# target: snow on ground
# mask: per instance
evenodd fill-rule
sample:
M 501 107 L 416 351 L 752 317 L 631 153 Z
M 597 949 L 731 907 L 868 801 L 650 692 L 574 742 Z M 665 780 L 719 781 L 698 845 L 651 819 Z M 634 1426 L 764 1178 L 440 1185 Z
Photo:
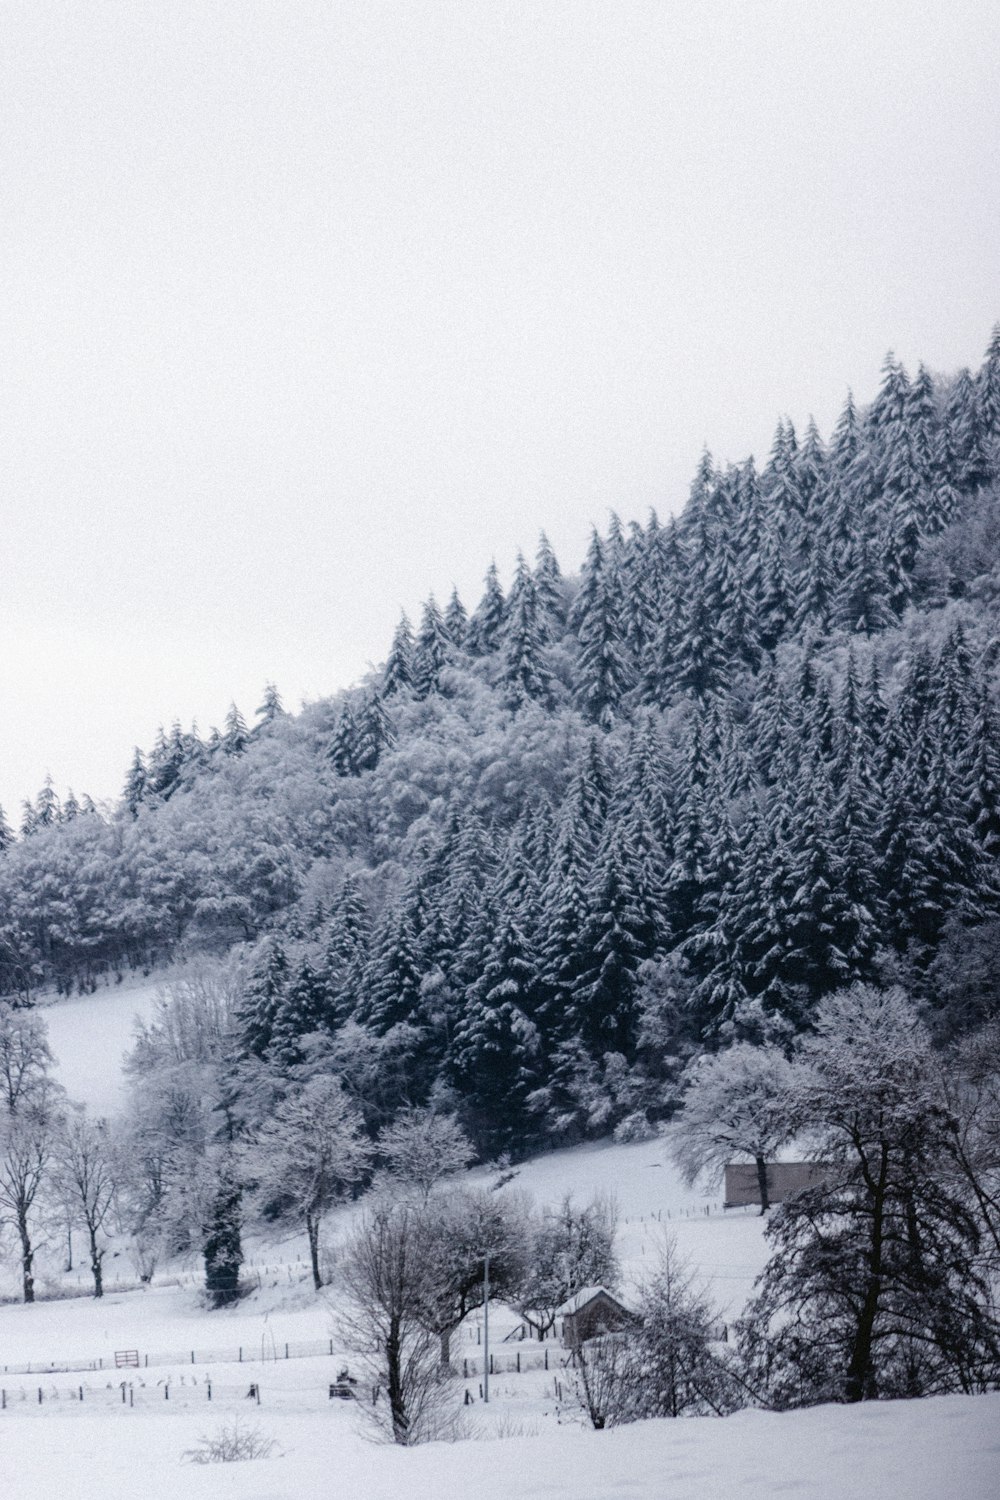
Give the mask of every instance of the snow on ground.
M 41 1002 L 40 1011 L 48 1026 L 49 1043 L 56 1060 L 55 1075 L 72 1100 L 86 1103 L 95 1114 L 111 1114 L 124 1105 L 124 1082 L 121 1069 L 122 1058 L 134 1043 L 136 1018 L 148 1022 L 152 1017 L 157 997 L 167 977 L 162 973 L 154 979 L 133 978 L 99 990 L 95 994 Z
M 356 1434 L 354 1406 L 332 1401 L 308 1409 L 290 1393 L 288 1405 L 251 1408 L 260 1432 L 277 1440 L 281 1453 L 251 1462 L 197 1466 L 182 1461 L 202 1436 L 215 1434 L 233 1410 L 214 1402 L 212 1412 L 164 1402 L 147 1411 L 116 1405 L 100 1413 L 78 1403 L 41 1409 L 44 1415 L 0 1413 L 0 1459 L 4 1500 L 45 1500 L 56 1493 L 72 1500 L 175 1500 L 179 1493 L 187 1500 L 283 1500 L 342 1495 L 358 1500 L 470 1500 L 474 1497 L 532 1500 L 766 1500 L 785 1494 L 817 1500 L 996 1500 L 1000 1396 L 826 1407 L 780 1415 L 750 1411 L 729 1418 L 648 1422 L 600 1433 L 551 1424 L 541 1435 L 429 1445 L 408 1450 L 371 1445 Z
M 344 1493 L 358 1500 L 492 1500 L 767 1500 L 784 1493 L 812 1500 L 1000 1500 L 1000 1396 L 820 1408 L 779 1415 L 748 1411 L 729 1418 L 649 1422 L 600 1434 L 580 1426 L 559 1347 L 549 1345 L 550 1370 L 506 1371 L 520 1349 L 523 1363 L 541 1354 L 537 1345 L 502 1343 L 517 1317 L 497 1307 L 491 1319 L 494 1346 L 506 1370 L 492 1379 L 490 1406 L 479 1400 L 480 1319 L 472 1316 L 452 1349 L 469 1373 L 454 1386 L 457 1404 L 467 1389 L 474 1405 L 458 1408 L 472 1439 L 405 1450 L 372 1445 L 360 1434 L 358 1405 L 328 1400 L 328 1386 L 346 1360 L 337 1342 L 334 1298 L 311 1290 L 302 1237 L 248 1242 L 247 1278 L 255 1290 L 235 1308 L 208 1313 L 200 1302 L 198 1265 L 164 1267 L 151 1290 L 115 1290 L 132 1276 L 124 1254 L 107 1262 L 109 1293 L 99 1303 L 89 1298 L 0 1306 L 0 1494 L 3 1500 L 123 1500 L 139 1493 L 143 1499 L 294 1500 Z M 669 1160 L 665 1139 L 626 1145 L 603 1142 L 547 1154 L 518 1167 L 513 1185 L 543 1203 L 555 1203 L 567 1192 L 583 1202 L 597 1192 L 613 1195 L 619 1210 L 619 1250 L 627 1286 L 653 1268 L 663 1233 L 670 1232 L 727 1319 L 737 1316 L 767 1253 L 760 1219 L 752 1210 L 723 1214 L 718 1190 L 687 1189 Z M 60 1079 L 71 1095 L 103 1113 L 122 1103 L 120 1057 L 131 1045 L 135 1017 L 151 1017 L 162 976 L 46 1007 Z M 183 1456 L 235 1416 L 257 1425 L 281 1450 L 270 1458 L 235 1464 L 192 1465 Z M 60 1272 L 58 1238 L 38 1258 L 43 1290 L 86 1290 L 86 1271 Z M 100 1359 L 104 1368 L 77 1374 L 15 1374 L 10 1367 Z M 326 1227 L 329 1247 L 348 1230 L 356 1207 L 334 1214 Z M 326 1347 L 324 1353 L 285 1360 L 283 1350 L 306 1343 Z M 115 1352 L 137 1350 L 139 1369 L 115 1369 Z M 468 1176 L 483 1183 L 495 1175 L 481 1168 Z M 251 1382 L 260 1388 L 260 1404 L 247 1396 Z

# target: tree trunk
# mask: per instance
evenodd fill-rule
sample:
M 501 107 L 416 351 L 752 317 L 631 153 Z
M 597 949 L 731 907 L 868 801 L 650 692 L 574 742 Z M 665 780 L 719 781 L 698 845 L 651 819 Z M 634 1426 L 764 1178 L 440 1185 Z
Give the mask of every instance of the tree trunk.
M 319 1223 L 313 1217 L 311 1213 L 307 1213 L 305 1218 L 311 1267 L 315 1290 L 319 1291 L 322 1287 L 322 1281 L 319 1260 Z
M 760 1213 L 762 1217 L 770 1209 L 766 1163 L 763 1157 L 757 1156 L 755 1160 L 761 1205 Z
M 103 1251 L 98 1247 L 96 1229 L 89 1228 L 89 1241 L 91 1270 L 94 1282 L 94 1297 L 100 1299 L 103 1295 Z
M 442 1370 L 450 1370 L 451 1364 L 450 1346 L 451 1342 L 452 1328 L 449 1327 L 444 1329 L 440 1330 L 439 1336 L 440 1342 L 440 1363 Z
M 883 1239 L 886 1187 L 888 1168 L 888 1147 L 882 1145 L 879 1174 L 874 1186 L 869 1266 L 862 1307 L 859 1316 L 845 1382 L 845 1398 L 849 1403 L 877 1397 L 877 1386 L 872 1365 L 872 1350 L 881 1289 Z
M 401 1342 L 398 1326 L 394 1318 L 386 1342 L 387 1388 L 394 1441 L 401 1445 L 408 1445 L 409 1420 L 407 1415 L 402 1371 Z
M 26 1304 L 33 1303 L 35 1299 L 33 1271 L 33 1251 L 26 1217 L 22 1214 L 18 1219 L 18 1229 L 22 1252 L 23 1299 Z

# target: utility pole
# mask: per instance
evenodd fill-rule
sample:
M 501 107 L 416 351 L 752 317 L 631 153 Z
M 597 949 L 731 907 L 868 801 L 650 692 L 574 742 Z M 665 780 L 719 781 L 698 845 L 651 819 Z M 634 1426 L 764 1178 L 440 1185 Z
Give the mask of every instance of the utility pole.
M 484 1257 L 484 1371 L 483 1398 L 485 1403 L 489 1403 L 489 1294 L 489 1251 L 487 1250 Z

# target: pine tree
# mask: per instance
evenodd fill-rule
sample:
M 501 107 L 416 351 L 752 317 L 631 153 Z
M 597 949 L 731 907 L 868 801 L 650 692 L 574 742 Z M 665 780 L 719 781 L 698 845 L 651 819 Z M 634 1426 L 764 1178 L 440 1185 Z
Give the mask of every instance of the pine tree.
M 268 681 L 265 685 L 261 704 L 255 711 L 255 716 L 259 723 L 255 727 L 255 733 L 282 718 L 287 717 L 280 695 L 274 683 Z
M 519 1145 L 524 1138 L 527 1099 L 536 1082 L 540 1043 L 538 1029 L 529 1016 L 536 1003 L 537 969 L 523 937 L 510 918 L 499 928 L 487 954 L 481 976 L 471 989 L 451 1049 L 451 1073 L 463 1093 L 470 1132 L 485 1154 L 493 1155 Z
M 390 908 L 385 914 L 373 938 L 371 955 L 365 977 L 365 994 L 362 1019 L 378 1034 L 382 1035 L 401 1022 L 419 1023 L 421 973 L 417 962 L 415 934 L 402 910 Z
M 413 689 L 417 698 L 425 698 L 440 689 L 441 673 L 450 658 L 451 652 L 450 644 L 440 612 L 432 596 L 424 606 L 413 655 Z
M 583 712 L 589 719 L 605 728 L 614 723 L 620 712 L 623 698 L 633 685 L 633 675 L 624 651 L 616 578 L 604 567 L 588 595 L 588 608 L 579 615 L 580 653 L 575 672 L 577 698 Z
M 284 1000 L 289 977 L 289 966 L 283 945 L 278 938 L 269 938 L 261 950 L 251 970 L 236 1008 L 236 1019 L 240 1049 L 243 1055 L 264 1056 L 272 1042 L 275 1022 Z
M 302 960 L 289 978 L 275 1016 L 270 1050 L 286 1065 L 293 1065 L 302 1061 L 301 1043 L 304 1037 L 330 1029 L 333 1018 L 332 997 L 326 975 L 307 958 Z
M 358 774 L 375 769 L 385 751 L 391 748 L 395 741 L 395 732 L 391 721 L 385 710 L 382 697 L 377 688 L 373 687 L 366 693 L 357 716 L 354 746 L 354 758 Z
M 414 642 L 409 620 L 404 611 L 395 630 L 389 654 L 383 671 L 382 692 L 384 697 L 389 697 L 394 693 L 413 687 L 413 664 Z
M 868 635 L 876 634 L 895 621 L 889 597 L 890 585 L 877 545 L 862 531 L 853 540 L 845 574 L 835 600 L 833 610 L 833 621 L 844 629 Z
M 206 1292 L 214 1307 L 218 1308 L 234 1302 L 240 1296 L 239 1277 L 243 1261 L 242 1233 L 242 1189 L 232 1161 L 227 1156 L 216 1176 L 215 1187 L 210 1204 L 208 1221 L 204 1229 L 203 1252 Z
M 483 597 L 469 621 L 466 639 L 466 649 L 474 656 L 485 656 L 491 654 L 497 649 L 506 617 L 506 606 L 495 562 L 491 562 L 485 578 L 485 589 Z
M 133 759 L 123 788 L 122 799 L 125 807 L 134 819 L 145 796 L 147 785 L 147 772 L 144 758 L 140 749 L 135 747 Z
M 517 570 L 509 601 L 509 611 L 502 635 L 500 686 L 507 706 L 516 711 L 530 701 L 548 703 L 550 699 L 551 675 L 542 659 L 543 630 L 534 578 L 522 556 L 518 554 Z
M 565 623 L 566 605 L 562 576 L 555 553 L 546 535 L 543 531 L 540 535 L 535 564 L 534 579 L 539 609 L 544 620 L 550 620 L 558 624 Z
M 226 715 L 222 738 L 222 749 L 226 755 L 238 755 L 244 752 L 249 742 L 249 733 L 246 723 L 236 705 L 232 703 Z
M 955 379 L 947 405 L 945 418 L 950 451 L 955 468 L 955 481 L 958 489 L 967 492 L 973 492 L 990 482 L 991 467 L 986 448 L 984 428 L 978 405 L 976 385 L 967 369 L 962 369 Z
M 962 799 L 967 809 L 967 815 L 979 847 L 987 859 L 994 862 L 1000 860 L 1000 725 L 987 691 L 979 690 L 969 733 L 968 745 L 960 764 L 962 776 Z
M 464 647 L 468 626 L 468 617 L 467 612 L 460 598 L 456 587 L 453 588 L 443 616 L 443 620 L 445 631 L 452 645 L 460 649 Z
M 619 838 L 608 842 L 600 854 L 588 884 L 586 918 L 579 938 L 583 965 L 569 997 L 575 1032 L 595 1057 L 612 1050 L 630 1058 L 635 1048 L 639 965 L 652 954 L 653 944 L 648 911 L 631 881 Z
M 327 752 L 327 757 L 339 777 L 348 777 L 358 774 L 359 768 L 357 751 L 359 735 L 358 726 L 349 702 L 345 700 L 342 704 L 331 740 Z

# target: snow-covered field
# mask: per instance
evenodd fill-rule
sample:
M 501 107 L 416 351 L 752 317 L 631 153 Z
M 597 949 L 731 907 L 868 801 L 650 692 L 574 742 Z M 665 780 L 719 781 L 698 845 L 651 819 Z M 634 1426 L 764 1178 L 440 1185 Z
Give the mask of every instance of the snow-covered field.
M 115 1278 L 130 1276 L 123 1257 L 108 1263 L 110 1292 L 100 1303 L 88 1298 L 0 1306 L 0 1497 L 4 1500 L 125 1500 L 240 1496 L 242 1500 L 304 1500 L 342 1494 L 357 1500 L 464 1500 L 482 1496 L 518 1500 L 763 1500 L 783 1494 L 829 1500 L 1000 1500 L 1000 1396 L 820 1408 L 780 1416 L 750 1411 L 729 1418 L 650 1422 L 599 1434 L 580 1425 L 556 1345 L 550 1345 L 550 1369 L 495 1374 L 488 1408 L 479 1399 L 480 1329 L 472 1318 L 453 1350 L 468 1372 L 456 1382 L 456 1404 L 468 1389 L 473 1405 L 459 1408 L 470 1438 L 411 1450 L 373 1445 L 360 1433 L 356 1404 L 328 1400 L 328 1386 L 343 1364 L 331 1299 L 310 1289 L 302 1239 L 248 1243 L 248 1273 L 259 1285 L 237 1308 L 209 1313 L 200 1305 L 198 1267 L 165 1267 L 151 1291 L 115 1291 Z M 619 1248 L 626 1280 L 634 1283 L 652 1266 L 664 1231 L 671 1231 L 725 1317 L 737 1316 L 766 1253 L 759 1218 L 752 1213 L 722 1214 L 718 1193 L 691 1191 L 680 1181 L 661 1140 L 629 1145 L 600 1144 L 548 1154 L 522 1166 L 514 1183 L 540 1201 L 613 1193 L 620 1215 Z M 118 1062 L 130 1043 L 134 1015 L 150 1015 L 158 986 L 147 982 L 52 1006 L 46 1011 L 62 1083 L 97 1110 L 114 1109 L 121 1096 Z M 237 1416 L 277 1442 L 274 1456 L 237 1464 L 193 1465 L 183 1457 Z M 500 1342 L 517 1320 L 498 1308 L 492 1321 L 495 1348 L 504 1364 L 539 1347 Z M 79 1273 L 61 1275 L 56 1244 L 40 1260 L 42 1289 L 74 1288 Z M 13 1366 L 44 1367 L 97 1360 L 102 1368 L 75 1373 L 14 1373 Z M 330 1246 L 347 1230 L 353 1210 L 344 1209 L 326 1228 Z M 139 1368 L 115 1369 L 115 1351 L 136 1350 Z M 295 1346 L 306 1342 L 324 1351 L 295 1359 Z M 258 1385 L 260 1405 L 246 1393 Z
M 128 978 L 122 984 L 99 989 L 96 994 L 43 1003 L 41 1012 L 48 1026 L 49 1042 L 55 1058 L 55 1076 L 73 1100 L 87 1104 L 95 1114 L 111 1114 L 124 1104 L 124 1082 L 121 1069 L 122 1059 L 134 1044 L 136 1020 L 150 1021 L 164 978 L 162 974 L 155 979 Z

